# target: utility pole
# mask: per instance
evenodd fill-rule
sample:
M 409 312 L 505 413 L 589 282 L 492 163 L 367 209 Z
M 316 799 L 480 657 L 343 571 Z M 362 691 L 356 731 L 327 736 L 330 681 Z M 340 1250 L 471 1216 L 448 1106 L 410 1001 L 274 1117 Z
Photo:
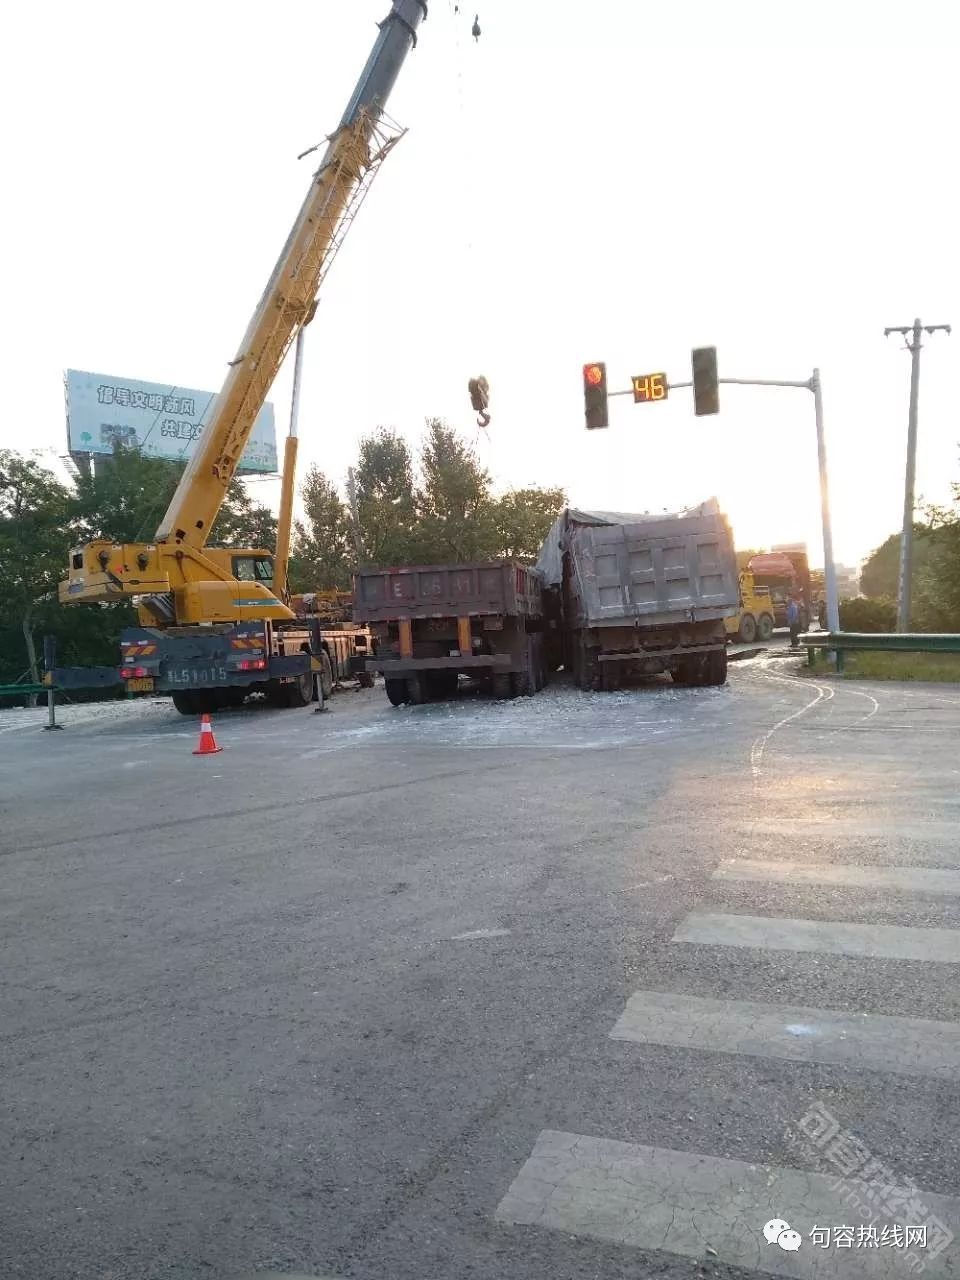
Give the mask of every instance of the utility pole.
M 908 434 L 898 596 L 897 632 L 909 632 L 911 609 L 913 531 L 915 499 L 915 482 L 921 338 L 923 332 L 930 334 L 939 331 L 951 332 L 951 325 L 945 324 L 924 326 L 917 317 L 912 326 L 890 327 L 884 329 L 885 338 L 894 332 L 902 335 L 911 354 L 911 374 L 908 425 Z

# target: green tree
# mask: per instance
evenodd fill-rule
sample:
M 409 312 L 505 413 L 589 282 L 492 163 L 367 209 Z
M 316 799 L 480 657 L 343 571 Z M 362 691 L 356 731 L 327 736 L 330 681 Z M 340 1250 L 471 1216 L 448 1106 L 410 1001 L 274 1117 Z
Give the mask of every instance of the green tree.
M 927 519 L 921 553 L 918 558 L 918 540 L 914 539 L 914 562 L 911 627 L 916 630 L 930 632 L 960 632 L 960 483 L 952 486 L 953 501 L 950 507 L 927 506 L 924 513 Z
M 860 597 L 839 602 L 839 617 L 841 630 L 853 632 L 870 633 L 893 632 L 896 628 L 896 603 L 890 599 Z
M 55 595 L 58 583 L 66 567 L 71 535 L 70 525 L 71 505 L 69 491 L 52 473 L 34 460 L 7 450 L 0 450 L 0 624 L 7 633 L 19 628 L 23 655 L 31 679 L 35 684 L 40 677 L 35 630 L 38 610 L 46 597 Z
M 417 514 L 415 505 L 412 458 L 405 440 L 395 431 L 382 427 L 361 441 L 355 475 L 357 515 L 364 562 L 370 565 L 387 565 L 409 563 L 413 561 Z
M 421 561 L 464 562 L 485 558 L 497 553 L 498 536 L 495 509 L 490 494 L 490 477 L 472 449 L 459 439 L 455 431 L 439 419 L 428 419 L 420 456 L 421 482 L 416 492 L 418 557 Z
M 863 595 L 872 598 L 897 599 L 899 591 L 899 571 L 901 534 L 891 534 L 865 561 L 861 570 L 860 587 Z M 932 529 L 930 524 L 921 522 L 914 525 L 913 555 L 913 575 L 919 575 L 927 563 L 933 550 L 931 538 Z
M 150 542 L 185 470 L 183 463 L 146 456 L 138 451 L 117 446 L 112 456 L 97 458 L 93 472 L 77 479 L 74 510 L 78 541 L 104 538 L 116 542 Z M 211 544 L 274 548 L 277 522 L 268 508 L 253 501 L 239 478 L 234 476 L 208 538 Z
M 555 520 L 567 503 L 566 492 L 560 488 L 529 487 L 510 491 L 495 501 L 494 518 L 498 539 L 498 554 L 535 564 L 544 540 Z
M 307 520 L 295 522 L 289 574 L 291 590 L 298 592 L 349 588 L 351 580 L 350 530 L 348 512 L 333 483 L 315 466 L 311 466 L 305 475 L 300 491 Z
M 276 544 L 277 520 L 269 508 L 254 501 L 247 492 L 241 480 L 236 477 L 230 482 L 224 501 L 211 529 L 210 544 L 273 550 Z

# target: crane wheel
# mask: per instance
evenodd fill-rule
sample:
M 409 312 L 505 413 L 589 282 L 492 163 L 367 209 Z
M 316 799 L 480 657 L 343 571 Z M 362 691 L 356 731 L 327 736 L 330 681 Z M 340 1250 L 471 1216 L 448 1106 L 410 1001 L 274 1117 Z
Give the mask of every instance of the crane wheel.
M 309 671 L 303 673 L 288 685 L 282 686 L 285 696 L 285 705 L 290 708 L 297 708 L 307 706 L 312 701 L 313 693 L 313 675 Z
M 755 618 L 752 614 L 744 614 L 741 620 L 738 634 L 741 642 L 746 643 L 753 643 L 757 636 L 757 622 Z

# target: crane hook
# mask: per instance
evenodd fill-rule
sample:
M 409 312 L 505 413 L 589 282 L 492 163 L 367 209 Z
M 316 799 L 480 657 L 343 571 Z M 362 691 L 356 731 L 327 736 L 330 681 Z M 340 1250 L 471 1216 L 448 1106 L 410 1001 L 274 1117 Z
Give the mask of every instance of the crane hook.
M 472 29 L 472 34 L 475 40 L 478 41 L 481 34 L 481 29 L 479 25 L 479 17 L 477 13 Z
M 487 410 L 489 402 L 489 384 L 486 378 L 482 376 L 470 379 L 468 383 L 468 391 L 470 395 L 472 407 L 478 412 L 477 422 L 479 427 L 486 428 L 491 421 L 491 417 Z

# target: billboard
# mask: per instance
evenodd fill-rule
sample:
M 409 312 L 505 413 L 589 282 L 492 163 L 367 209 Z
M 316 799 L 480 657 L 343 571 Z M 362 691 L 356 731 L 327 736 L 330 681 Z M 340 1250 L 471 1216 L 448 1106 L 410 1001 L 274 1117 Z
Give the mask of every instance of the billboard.
M 212 392 L 68 369 L 65 378 L 69 452 L 73 454 L 112 454 L 116 442 L 138 449 L 145 455 L 184 462 L 191 455 L 195 442 L 206 426 L 217 394 Z M 255 422 L 237 470 L 242 473 L 272 473 L 277 471 L 276 433 L 273 406 L 266 402 Z

